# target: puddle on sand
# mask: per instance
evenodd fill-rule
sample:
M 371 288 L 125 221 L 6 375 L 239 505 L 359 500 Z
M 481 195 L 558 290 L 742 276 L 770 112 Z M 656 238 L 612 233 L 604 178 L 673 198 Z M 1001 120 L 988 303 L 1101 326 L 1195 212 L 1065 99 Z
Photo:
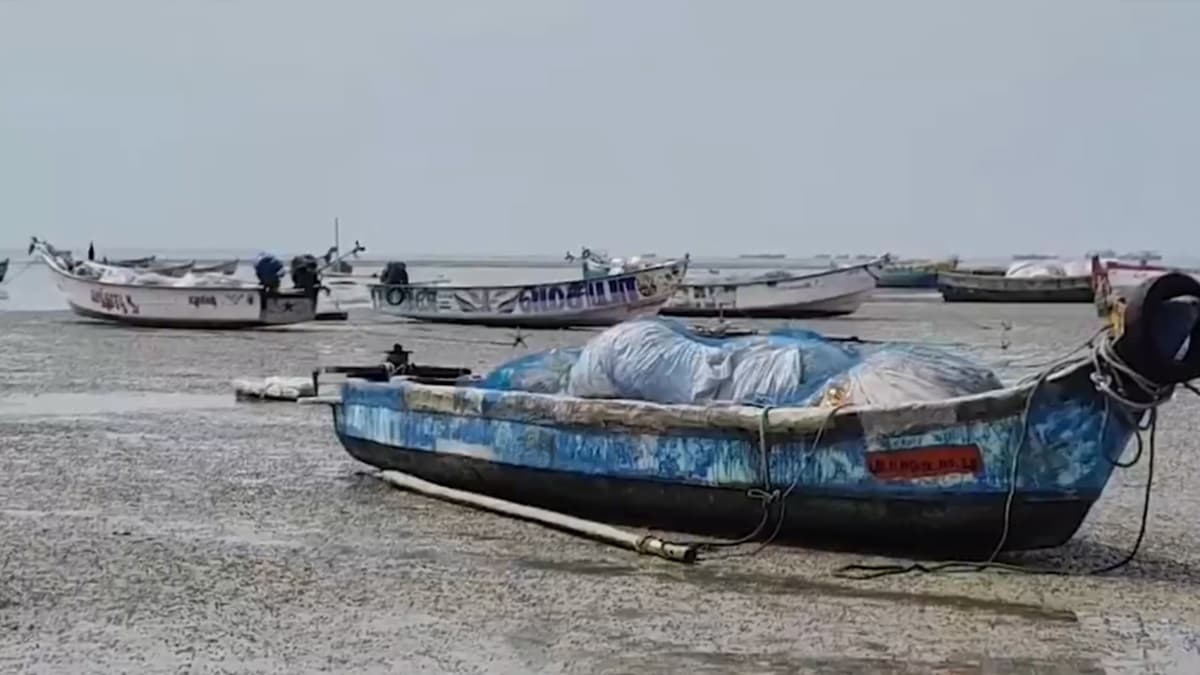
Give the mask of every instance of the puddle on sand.
M 60 416 L 81 416 L 143 412 L 229 408 L 237 404 L 232 395 L 121 391 L 109 392 L 77 393 L 46 393 L 34 395 L 11 395 L 0 397 L 0 418 Z

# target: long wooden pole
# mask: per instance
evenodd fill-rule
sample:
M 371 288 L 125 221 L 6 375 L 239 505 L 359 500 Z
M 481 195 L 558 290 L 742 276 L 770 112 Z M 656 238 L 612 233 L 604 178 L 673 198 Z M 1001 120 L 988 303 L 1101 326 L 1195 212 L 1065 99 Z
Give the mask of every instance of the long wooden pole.
M 697 546 L 693 544 L 680 544 L 665 541 L 652 535 L 630 532 L 605 524 L 579 518 L 544 509 L 519 504 L 466 491 L 450 488 L 426 481 L 406 473 L 392 470 L 383 470 L 377 475 L 383 480 L 397 487 L 444 500 L 535 522 L 631 550 L 644 555 L 653 555 L 668 560 L 690 564 L 697 560 Z

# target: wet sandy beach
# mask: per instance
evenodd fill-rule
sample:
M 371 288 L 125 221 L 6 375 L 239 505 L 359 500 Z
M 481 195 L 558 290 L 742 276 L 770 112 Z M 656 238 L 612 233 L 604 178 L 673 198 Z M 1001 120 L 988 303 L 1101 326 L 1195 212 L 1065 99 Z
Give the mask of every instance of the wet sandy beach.
M 414 351 L 418 362 L 483 369 L 524 351 L 511 346 L 513 331 L 398 324 L 355 312 L 350 323 L 233 333 L 134 330 L 77 320 L 66 312 L 0 312 L 0 672 L 378 672 L 1015 673 L 1200 672 L 1200 533 L 1194 526 L 1200 478 L 1195 459 L 1200 402 L 1185 392 L 1162 410 L 1149 533 L 1135 562 L 1105 577 L 1051 577 L 1000 573 L 900 576 L 857 582 L 834 578 L 834 569 L 865 557 L 772 546 L 757 556 L 708 561 L 688 569 L 538 527 L 400 492 L 371 479 L 337 444 L 324 408 L 281 404 L 235 404 L 229 382 L 236 377 L 307 374 L 316 364 L 375 363 L 395 341 Z M 803 324 L 831 334 L 957 343 L 1010 378 L 1037 368 L 1089 337 L 1097 325 L 1091 306 L 955 306 L 924 302 L 872 302 L 852 318 Z M 1057 551 L 1021 556 L 1021 561 L 1081 568 L 1098 567 L 1121 558 L 1138 534 L 1146 461 L 1117 475 L 1071 545 Z M 589 332 L 525 333 L 530 349 L 585 341 Z

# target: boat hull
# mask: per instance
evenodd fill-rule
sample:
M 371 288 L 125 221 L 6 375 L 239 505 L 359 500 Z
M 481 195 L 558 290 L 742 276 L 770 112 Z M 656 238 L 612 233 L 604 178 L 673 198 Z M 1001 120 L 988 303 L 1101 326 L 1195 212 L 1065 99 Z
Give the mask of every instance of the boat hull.
M 662 310 L 663 315 L 702 317 L 719 316 L 754 318 L 807 318 L 846 315 L 857 311 L 875 289 L 879 263 L 874 263 L 778 278 L 769 278 L 727 283 L 683 284 Z
M 779 304 L 739 308 L 720 308 L 684 305 L 666 306 L 661 313 L 667 315 L 686 317 L 711 317 L 720 316 L 742 318 L 778 318 L 782 319 L 795 318 L 823 318 L 849 315 L 857 311 L 872 295 L 874 287 L 864 290 L 815 301 L 804 301 L 788 304 Z
M 260 288 L 234 287 L 179 287 L 108 284 L 75 277 L 51 265 L 57 286 L 73 312 L 82 317 L 144 327 L 211 329 L 236 329 L 293 324 L 312 320 L 316 313 L 316 296 L 297 291 L 269 292 Z
M 762 518 L 761 505 L 746 497 L 746 489 L 702 486 L 564 472 L 502 464 L 478 458 L 396 447 L 339 433 L 339 439 L 351 457 L 369 466 L 400 471 L 449 487 L 608 522 L 707 536 L 736 538 L 751 532 Z M 942 551 L 976 557 L 990 554 L 1001 534 L 1006 502 L 1004 495 L 952 496 L 936 500 L 802 493 L 787 497 L 779 541 L 837 548 L 934 552 Z M 1093 496 L 1052 494 L 1042 496 L 1023 494 L 1012 501 L 1008 551 L 1057 547 L 1068 541 L 1078 529 L 1095 500 Z
M 762 410 L 738 407 L 666 406 L 636 401 L 588 400 L 524 393 L 421 385 L 397 379 L 388 384 L 348 380 L 334 409 L 335 432 L 348 452 L 359 461 L 381 468 L 401 470 L 433 482 L 570 513 L 664 529 L 719 536 L 745 535 L 761 520 L 761 505 L 746 493 L 764 486 L 788 493 L 780 534 L 786 539 L 839 548 L 920 550 L 974 557 L 990 554 L 1002 531 L 1014 454 L 1023 428 L 1030 433 L 1021 448 L 1006 549 L 1055 547 L 1071 537 L 1102 490 L 1132 430 L 1103 405 L 1083 370 L 1043 385 L 1026 428 L 1021 420 L 1028 388 L 887 410 L 842 410 L 830 417 L 828 409 L 790 408 L 771 410 L 766 427 L 770 446 L 766 477 L 763 473 L 757 432 Z
M 938 288 L 944 300 L 950 302 L 1035 303 L 1093 303 L 1094 297 L 1091 276 L 1061 277 L 1007 277 L 993 274 L 941 273 L 938 280 Z
M 519 286 L 473 287 L 422 284 L 396 285 L 374 285 L 370 287 L 372 305 L 378 311 L 395 316 L 427 322 L 534 328 L 559 328 L 579 326 L 609 326 L 629 319 L 656 314 L 676 290 L 686 271 L 686 260 L 601 278 Z

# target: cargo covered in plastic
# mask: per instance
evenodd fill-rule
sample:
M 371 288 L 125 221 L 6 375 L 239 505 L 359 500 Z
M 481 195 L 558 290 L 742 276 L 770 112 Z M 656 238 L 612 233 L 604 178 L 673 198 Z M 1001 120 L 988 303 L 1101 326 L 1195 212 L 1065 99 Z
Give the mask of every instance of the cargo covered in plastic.
M 695 335 L 682 323 L 656 318 L 624 322 L 599 334 L 582 347 L 558 349 L 527 355 L 502 365 L 474 384 L 479 387 L 581 397 L 633 399 L 669 404 L 697 404 L 724 403 L 768 406 L 865 405 L 891 405 L 943 399 L 998 389 L 1003 385 L 990 369 L 942 349 L 904 343 L 868 344 L 829 339 L 809 330 L 781 329 L 762 335 L 721 339 Z

